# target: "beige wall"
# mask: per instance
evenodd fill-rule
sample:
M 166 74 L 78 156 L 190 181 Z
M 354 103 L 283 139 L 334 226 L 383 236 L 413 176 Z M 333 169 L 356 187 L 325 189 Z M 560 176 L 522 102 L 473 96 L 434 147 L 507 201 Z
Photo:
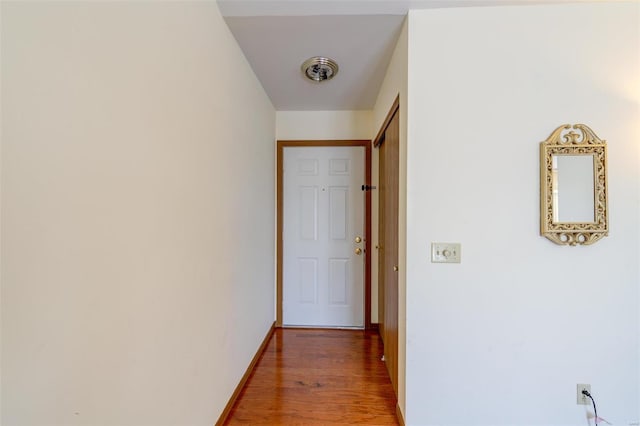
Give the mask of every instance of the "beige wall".
M 352 110 L 354 111 L 276 111 L 276 132 L 278 140 L 323 140 L 350 139 L 372 139 L 371 125 L 372 121 L 372 111 Z
M 2 258 L 2 425 L 213 425 L 273 321 L 274 275 L 274 236 L 273 163 L 275 130 L 275 112 L 212 2 L 2 3 Z
M 599 414 L 613 424 L 636 424 L 640 419 L 639 368 L 639 275 L 638 212 L 640 114 L 640 2 L 605 2 L 568 5 L 446 9 L 409 12 L 409 79 L 407 191 L 407 290 L 406 421 L 412 425 L 587 425 L 591 407 L 576 404 L 576 383 L 590 383 Z M 610 235 L 592 246 L 578 247 L 557 246 L 539 235 L 539 143 L 563 123 L 585 123 L 608 142 Z M 462 243 L 462 264 L 436 264 L 429 262 L 429 246 L 436 240 Z

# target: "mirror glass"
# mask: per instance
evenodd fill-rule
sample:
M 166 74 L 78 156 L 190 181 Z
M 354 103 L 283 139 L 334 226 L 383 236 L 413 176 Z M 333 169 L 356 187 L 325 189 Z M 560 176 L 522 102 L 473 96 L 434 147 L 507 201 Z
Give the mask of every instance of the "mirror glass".
M 569 223 L 586 222 L 593 223 L 595 219 L 594 192 L 594 155 L 553 155 L 552 159 L 553 189 L 553 221 L 557 223 Z

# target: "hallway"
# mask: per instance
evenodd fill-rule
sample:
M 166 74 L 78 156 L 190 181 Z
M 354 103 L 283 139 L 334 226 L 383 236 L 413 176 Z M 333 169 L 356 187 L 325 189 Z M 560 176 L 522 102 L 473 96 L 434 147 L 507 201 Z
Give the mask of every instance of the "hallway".
M 276 329 L 267 347 L 228 418 L 227 425 L 244 424 L 300 424 L 311 425 L 346 424 L 397 425 L 395 413 L 396 399 L 384 363 L 380 360 L 382 352 L 382 340 L 376 331 L 289 329 Z

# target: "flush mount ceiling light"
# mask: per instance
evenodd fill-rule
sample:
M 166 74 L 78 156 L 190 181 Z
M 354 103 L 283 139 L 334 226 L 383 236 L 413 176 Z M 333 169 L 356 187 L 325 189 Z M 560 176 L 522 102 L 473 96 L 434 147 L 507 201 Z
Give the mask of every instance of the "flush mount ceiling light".
M 314 57 L 311 57 L 302 64 L 301 69 L 303 73 L 308 79 L 319 82 L 333 78 L 338 72 L 338 64 L 333 60 L 325 57 L 318 56 Z

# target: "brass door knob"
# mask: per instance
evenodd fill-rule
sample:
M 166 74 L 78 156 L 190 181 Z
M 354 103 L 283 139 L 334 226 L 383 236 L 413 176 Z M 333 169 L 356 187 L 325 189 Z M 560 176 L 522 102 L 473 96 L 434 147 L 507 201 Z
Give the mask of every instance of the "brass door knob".
M 398 266 L 394 265 L 393 267 L 393 271 L 398 272 L 399 269 Z
M 357 255 L 361 255 L 362 251 L 362 249 L 360 248 L 356 248 L 355 250 L 355 254 Z
M 362 238 L 360 236 L 356 236 L 358 237 L 355 237 L 355 241 L 356 243 L 360 243 L 362 242 Z

